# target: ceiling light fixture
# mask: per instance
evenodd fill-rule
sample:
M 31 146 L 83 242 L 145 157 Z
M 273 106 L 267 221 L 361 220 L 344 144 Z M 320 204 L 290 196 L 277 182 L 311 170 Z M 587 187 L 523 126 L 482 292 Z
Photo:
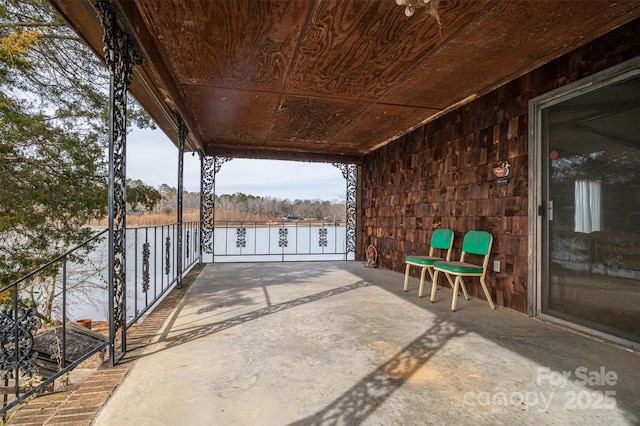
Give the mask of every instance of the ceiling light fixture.
M 414 16 L 413 15 L 417 9 L 429 6 L 430 0 L 396 0 L 397 5 L 405 6 L 405 15 L 408 17 Z

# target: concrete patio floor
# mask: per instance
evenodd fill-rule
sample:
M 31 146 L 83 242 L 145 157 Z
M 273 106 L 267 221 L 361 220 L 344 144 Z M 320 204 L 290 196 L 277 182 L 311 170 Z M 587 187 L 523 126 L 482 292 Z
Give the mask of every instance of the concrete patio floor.
M 403 275 L 392 271 L 366 268 L 362 262 L 314 262 L 302 263 L 211 264 L 204 268 L 141 356 L 125 361 L 135 364 L 93 421 L 95 425 L 445 425 L 457 424 L 554 425 L 640 425 L 640 358 L 637 353 L 500 308 L 492 311 L 484 300 L 458 301 L 458 312 L 450 312 L 451 289 L 439 288 L 436 304 L 417 296 L 418 280 L 412 277 L 408 293 L 402 291 Z

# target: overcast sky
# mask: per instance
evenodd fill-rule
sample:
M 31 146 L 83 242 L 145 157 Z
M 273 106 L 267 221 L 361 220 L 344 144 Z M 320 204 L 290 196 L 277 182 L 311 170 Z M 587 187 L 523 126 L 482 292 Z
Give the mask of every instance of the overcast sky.
M 234 159 L 223 164 L 216 178 L 216 194 L 231 194 L 237 192 L 259 196 L 270 196 L 281 199 L 315 199 L 345 201 L 346 182 L 338 168 L 330 164 L 267 160 Z M 127 157 L 126 172 L 128 178 L 141 180 L 146 184 L 156 188 L 164 183 L 172 187 L 177 187 L 178 150 L 162 131 L 143 130 L 135 129 L 127 138 Z M 187 152 L 184 159 L 184 189 L 195 193 L 200 190 L 200 164 L 198 156 Z

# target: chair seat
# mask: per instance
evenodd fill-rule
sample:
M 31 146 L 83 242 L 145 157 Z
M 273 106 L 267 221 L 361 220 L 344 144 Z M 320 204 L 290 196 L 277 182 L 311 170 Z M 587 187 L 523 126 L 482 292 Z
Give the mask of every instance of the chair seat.
M 427 256 L 410 255 L 406 256 L 405 260 L 406 266 L 404 280 L 404 292 L 408 290 L 409 273 L 412 266 L 416 266 L 422 269 L 420 277 L 419 297 L 422 297 L 426 271 L 433 281 L 433 266 L 435 262 L 449 260 L 451 254 L 454 234 L 451 229 L 444 228 L 434 229 L 431 239 L 429 252 Z M 446 257 L 438 257 L 433 255 L 446 251 Z
M 411 264 L 419 266 L 428 266 L 433 264 L 438 261 L 443 261 L 443 258 L 439 257 L 427 256 L 407 256 L 405 262 Z
M 449 261 L 451 262 L 436 262 L 434 265 L 434 269 L 456 274 L 475 274 L 482 275 L 484 271 L 483 267 L 474 264 L 463 262 Z
M 489 232 L 483 231 L 471 230 L 466 233 L 463 240 L 462 249 L 462 253 L 459 261 L 449 261 L 435 262 L 433 266 L 434 273 L 433 278 L 431 294 L 431 302 L 435 302 L 435 295 L 437 284 L 437 279 L 440 272 L 444 273 L 453 290 L 451 310 L 455 312 L 459 287 L 462 289 L 465 299 L 469 300 L 464 280 L 466 276 L 479 277 L 481 285 L 491 309 L 495 309 L 491 296 L 485 282 L 486 274 L 493 238 Z M 482 265 L 465 262 L 466 254 L 478 256 L 483 256 Z

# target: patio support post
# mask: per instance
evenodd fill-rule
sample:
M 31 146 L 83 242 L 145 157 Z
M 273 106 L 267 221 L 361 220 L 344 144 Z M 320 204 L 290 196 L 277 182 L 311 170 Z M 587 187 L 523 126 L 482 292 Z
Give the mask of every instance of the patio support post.
M 362 189 L 363 188 L 362 181 L 362 167 L 358 165 L 357 170 L 356 183 L 357 187 L 356 192 L 356 208 L 355 215 L 356 225 L 356 233 L 355 240 L 356 242 L 355 259 L 365 259 L 364 250 L 365 248 L 363 244 L 358 244 L 357 241 L 362 241 L 363 235 L 363 221 L 356 218 L 363 218 L 362 211 L 362 202 L 363 198 Z
M 204 157 L 201 154 L 201 224 L 202 228 L 201 233 L 201 248 L 207 253 L 212 255 L 213 262 L 214 246 L 215 216 L 215 176 L 220 170 L 224 163 L 232 160 L 231 157 L 208 156 Z
M 201 241 L 200 248 L 206 253 L 213 254 L 213 240 L 215 213 L 215 187 L 213 169 L 215 160 L 214 157 L 206 156 L 201 155 L 201 215 L 200 219 L 201 225 Z
M 182 228 L 183 222 L 183 188 L 184 166 L 184 149 L 186 140 L 188 133 L 188 129 L 180 115 L 176 112 L 174 112 L 178 126 L 178 169 L 177 204 L 177 232 L 176 249 L 177 253 L 176 266 L 177 288 L 182 288 L 182 280 L 183 266 L 182 262 L 183 250 Z
M 344 178 L 346 179 L 346 250 L 345 257 L 351 252 L 356 254 L 357 241 L 357 234 L 356 230 L 357 220 L 357 203 L 358 173 L 358 166 L 354 164 L 350 164 L 334 163 L 333 165 L 341 170 Z
M 127 112 L 126 97 L 128 88 L 131 82 L 134 66 L 141 63 L 141 59 L 126 33 L 117 24 L 115 11 L 106 0 L 97 0 L 97 7 L 101 15 L 101 22 L 104 32 L 106 61 L 110 74 L 109 130 L 108 217 L 109 228 L 108 235 L 109 255 L 108 276 L 109 298 L 109 362 L 112 367 L 116 364 L 115 353 L 116 332 L 121 331 L 121 343 L 122 356 L 126 351 L 126 246 L 125 242 L 126 226 L 126 170 L 125 166 L 126 152 L 126 118 Z
M 203 254 L 204 232 L 204 212 L 205 194 L 204 196 L 205 189 L 205 185 L 204 183 L 206 174 L 205 163 L 205 157 L 202 151 L 198 150 L 198 155 L 200 162 L 200 174 L 201 178 L 200 183 L 200 195 L 199 218 L 199 240 L 200 238 L 199 247 L 199 264 L 203 264 Z

